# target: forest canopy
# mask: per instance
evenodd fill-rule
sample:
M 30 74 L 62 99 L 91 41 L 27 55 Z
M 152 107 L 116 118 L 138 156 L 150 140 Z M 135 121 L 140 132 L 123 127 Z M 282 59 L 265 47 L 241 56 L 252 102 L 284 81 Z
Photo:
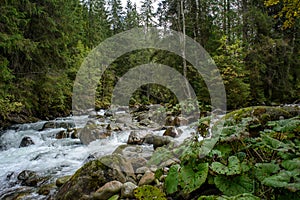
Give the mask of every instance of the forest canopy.
M 68 115 L 71 109 L 72 89 L 76 74 L 81 64 L 90 51 L 107 38 L 124 31 L 137 27 L 142 27 L 146 30 L 150 27 L 158 27 L 163 31 L 173 30 L 178 31 L 192 38 L 203 46 L 214 60 L 221 73 L 226 89 L 229 110 L 251 105 L 293 103 L 300 99 L 300 43 L 299 0 L 199 0 L 159 0 L 156 7 L 153 0 L 142 0 L 140 9 L 130 0 L 123 7 L 120 0 L 47 0 L 43 1 L 31 0 L 1 0 L 0 5 L 0 120 L 6 120 L 16 114 L 45 118 Z M 97 91 L 96 108 L 105 108 L 109 106 L 113 89 L 120 77 L 134 66 L 147 63 L 159 63 L 173 67 L 180 72 L 188 79 L 196 94 L 200 105 L 204 107 L 210 104 L 209 95 L 205 83 L 199 75 L 195 75 L 195 69 L 182 58 L 171 53 L 153 49 L 145 49 L 121 56 L 109 68 L 99 82 Z M 176 103 L 176 97 L 166 88 L 156 85 L 145 85 L 135 92 L 131 102 L 135 104 L 142 103 L 146 104 L 157 103 Z

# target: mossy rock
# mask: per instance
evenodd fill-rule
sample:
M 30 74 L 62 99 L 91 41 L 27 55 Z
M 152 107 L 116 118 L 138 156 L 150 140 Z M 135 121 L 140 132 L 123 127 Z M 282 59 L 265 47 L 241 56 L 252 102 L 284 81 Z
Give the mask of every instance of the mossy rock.
M 101 187 L 106 183 L 115 180 L 117 180 L 123 183 L 126 182 L 128 177 L 134 176 L 134 172 L 131 166 L 119 155 L 108 155 L 110 156 L 105 156 L 99 159 L 91 161 L 87 163 L 76 172 L 64 185 L 60 187 L 55 199 L 60 200 L 68 200 L 79 199 L 85 195 L 90 195 L 90 193 L 94 192 Z
M 49 184 L 47 184 L 40 187 L 37 192 L 38 194 L 47 196 L 48 195 L 50 194 L 51 190 L 55 190 L 57 188 L 55 184 L 53 183 Z
M 296 107 L 275 107 L 261 106 L 252 107 L 244 108 L 237 110 L 227 114 L 218 122 L 214 125 L 213 130 L 213 134 L 217 134 L 221 135 L 221 139 L 225 137 L 228 140 L 240 139 L 251 136 L 251 137 L 255 137 L 259 135 L 261 130 L 262 132 L 266 128 L 269 121 L 274 121 L 282 119 L 288 119 L 300 115 L 300 108 L 295 106 Z M 221 130 L 220 126 L 224 127 Z M 233 137 L 228 139 L 228 136 Z M 222 132 L 219 131 L 222 130 Z
M 65 176 L 57 178 L 56 182 L 56 186 L 59 187 L 60 187 L 64 184 L 69 180 L 71 176 L 67 175 L 69 176 Z
M 87 163 L 76 172 L 59 190 L 56 196 L 56 200 L 66 200 L 79 199 L 84 195 L 89 195 L 90 193 L 95 191 L 106 183 L 113 180 L 106 173 L 109 169 L 109 167 L 105 165 L 99 160 L 94 160 L 92 161 Z
M 254 117 L 255 117 L 261 120 L 264 119 L 264 122 L 274 120 L 278 120 L 282 117 L 286 118 L 290 118 L 295 116 L 300 115 L 300 108 L 295 106 L 296 107 L 278 107 L 260 106 L 257 106 L 253 107 L 249 107 L 240 109 L 229 113 L 225 115 L 223 119 L 228 120 L 235 120 L 236 122 L 240 122 L 243 118 Z

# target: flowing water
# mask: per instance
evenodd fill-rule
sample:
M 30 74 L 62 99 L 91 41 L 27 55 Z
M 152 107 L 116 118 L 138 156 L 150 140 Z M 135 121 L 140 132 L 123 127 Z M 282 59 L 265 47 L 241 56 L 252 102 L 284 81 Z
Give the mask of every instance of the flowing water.
M 80 139 L 74 139 L 68 138 L 58 139 L 54 138 L 56 134 L 67 129 L 63 128 L 51 128 L 43 130 L 42 129 L 46 122 L 45 120 L 40 122 L 20 125 L 15 125 L 0 134 L 0 146 L 2 149 L 0 152 L 0 198 L 7 190 L 20 186 L 16 183 L 18 174 L 24 170 L 29 170 L 37 172 L 41 176 L 49 176 L 53 179 L 67 175 L 71 175 L 85 163 L 90 155 L 97 153 L 98 156 L 111 154 L 118 146 L 127 142 L 130 131 L 123 131 L 113 134 L 110 138 L 95 141 L 86 146 L 81 144 Z M 57 120 L 64 121 L 76 120 L 76 129 L 84 126 L 89 116 L 82 116 L 75 118 L 63 118 Z M 26 136 L 30 137 L 33 140 L 34 144 L 26 147 L 19 148 L 22 138 Z M 185 138 L 190 136 L 192 129 L 188 127 L 182 127 L 183 133 L 177 140 L 181 141 Z M 164 131 L 156 131 L 155 134 L 162 135 Z

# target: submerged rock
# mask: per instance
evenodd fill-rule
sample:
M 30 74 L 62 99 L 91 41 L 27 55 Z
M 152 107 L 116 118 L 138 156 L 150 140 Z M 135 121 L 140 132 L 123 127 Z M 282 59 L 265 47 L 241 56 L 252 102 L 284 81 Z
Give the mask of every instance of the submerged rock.
M 23 171 L 18 175 L 17 179 L 21 181 L 21 185 L 28 186 L 37 186 L 37 184 L 40 180 L 40 178 L 36 173 L 36 172 L 28 170 L 25 170 Z
M 23 140 L 22 138 L 20 145 L 19 144 L 19 148 L 24 147 L 31 146 L 29 145 L 34 145 L 34 143 L 32 139 L 30 137 L 26 136 L 24 138 L 23 136 Z

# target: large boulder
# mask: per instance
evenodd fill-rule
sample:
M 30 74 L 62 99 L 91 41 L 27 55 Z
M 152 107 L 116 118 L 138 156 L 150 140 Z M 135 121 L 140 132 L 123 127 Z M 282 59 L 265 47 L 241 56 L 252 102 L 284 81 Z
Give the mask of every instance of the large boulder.
M 125 145 L 121 145 L 112 153 L 122 155 L 126 161 L 130 162 L 134 170 L 135 170 L 140 167 L 144 166 L 151 157 L 153 152 L 153 148 L 151 146 L 147 146 Z
M 139 144 L 139 145 L 143 144 L 145 138 L 149 133 L 150 132 L 140 131 L 131 131 L 131 132 L 128 138 L 127 144 Z
M 84 128 L 80 131 L 79 136 L 80 141 L 84 144 L 87 145 L 93 141 L 97 140 L 98 139 L 104 139 L 110 136 L 111 134 L 111 130 L 109 129 L 107 129 L 107 125 L 103 124 L 104 125 L 98 124 L 93 120 L 89 120 Z
M 134 172 L 131 164 L 118 154 L 116 154 L 107 156 L 91 161 L 87 163 L 82 167 L 61 187 L 56 195 L 55 199 L 60 200 L 68 200 L 79 199 L 86 195 L 91 195 L 91 193 L 95 192 L 107 183 L 115 180 L 123 183 L 134 180 L 135 178 Z

